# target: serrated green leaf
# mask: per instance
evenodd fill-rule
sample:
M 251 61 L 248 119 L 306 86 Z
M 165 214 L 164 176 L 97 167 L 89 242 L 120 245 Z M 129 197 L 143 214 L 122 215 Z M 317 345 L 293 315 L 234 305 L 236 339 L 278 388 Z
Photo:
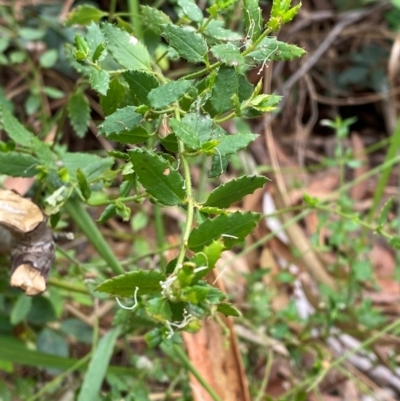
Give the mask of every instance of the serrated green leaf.
M 104 59 L 105 55 L 105 51 L 107 44 L 107 42 L 103 41 L 105 42 L 100 43 L 95 49 L 93 54 L 92 61 L 95 63 Z
M 236 71 L 233 67 L 221 67 L 218 72 L 212 92 L 212 96 L 210 101 L 212 106 L 219 116 L 220 115 L 232 109 L 233 105 L 232 96 L 238 92 L 238 75 Z
M 279 0 L 280 1 L 274 1 L 272 4 L 271 11 L 270 13 L 271 17 L 280 17 L 282 13 L 283 12 L 284 12 L 285 5 Z
M 159 10 L 152 7 L 141 5 L 140 7 L 141 15 L 143 19 L 143 24 L 146 28 L 151 30 L 158 35 L 161 35 L 162 31 L 162 25 L 167 24 L 171 24 L 171 21 L 168 15 Z
M 187 113 L 182 120 L 182 122 L 191 128 L 196 134 L 200 141 L 202 145 L 208 141 L 213 137 L 214 129 L 214 124 L 212 119 L 207 115 L 203 115 L 196 113 Z
M 279 41 L 274 37 L 267 37 L 262 40 L 257 49 L 247 54 L 247 57 L 253 60 L 258 63 L 263 63 L 270 60 L 282 61 L 287 60 L 291 60 L 303 56 L 306 52 L 305 50 L 295 45 Z
M 138 176 L 140 182 L 149 194 L 155 198 L 160 203 L 169 206 L 176 205 L 182 203 L 185 198 L 185 184 L 183 178 L 180 173 L 172 168 L 171 164 L 161 157 L 154 153 L 143 148 L 138 148 L 129 151 L 129 155 L 135 171 Z
M 180 99 L 192 86 L 194 81 L 192 80 L 179 80 L 177 81 L 173 81 L 163 85 L 151 90 L 148 95 L 148 101 L 150 102 L 150 106 L 157 109 L 166 107 L 171 104 Z
M 152 136 L 147 132 L 145 128 L 140 126 L 127 131 L 123 131 L 118 133 L 114 133 L 107 135 L 107 139 L 123 143 L 133 145 L 143 143 Z
M 229 215 L 220 215 L 211 220 L 207 220 L 192 231 L 189 238 L 188 245 L 189 248 L 196 252 L 200 251 L 203 247 L 208 245 L 212 242 L 222 237 L 226 248 L 228 249 L 237 243 L 242 241 L 256 226 L 260 218 L 260 214 L 248 212 L 244 213 L 237 212 Z
M 113 165 L 114 161 L 112 157 L 106 158 L 102 158 L 98 156 L 93 154 L 74 152 L 66 152 L 60 156 L 61 161 L 71 177 L 75 177 L 78 169 L 81 169 L 85 175 L 87 180 L 90 182 L 97 180 L 99 177 Z
M 41 164 L 42 164 L 48 167 L 54 167 L 54 162 L 55 156 L 51 149 L 49 148 L 50 144 L 44 142 L 38 138 L 37 137 L 33 137 L 32 143 L 32 147 L 36 156 Z
M 146 104 L 148 95 L 152 89 L 158 88 L 159 83 L 155 77 L 151 74 L 146 73 L 142 71 L 128 71 L 123 74 L 123 76 L 132 91 L 132 95 L 139 100 L 140 104 Z
M 207 200 L 203 206 L 207 206 L 221 208 L 228 208 L 232 204 L 242 199 L 243 197 L 252 193 L 257 189 L 262 187 L 269 180 L 263 176 L 243 176 L 236 179 L 232 179 L 226 183 L 221 185 L 212 191 Z
M 204 301 L 207 301 L 213 304 L 218 303 L 222 300 L 226 298 L 226 296 L 223 292 L 216 288 L 206 283 L 203 282 L 198 284 L 187 287 L 183 290 L 183 294 L 181 296 L 182 300 L 189 302 L 193 304 L 197 304 Z
M 93 67 L 92 66 L 83 64 L 78 62 L 75 57 L 76 50 L 75 47 L 68 43 L 66 43 L 64 47 L 65 51 L 65 55 L 68 62 L 75 70 L 81 74 L 88 76 L 90 76 L 91 72 L 93 71 Z
M 262 95 L 258 95 L 253 98 L 248 102 L 247 102 L 246 106 L 254 108 L 256 110 L 264 112 L 269 112 L 275 110 L 282 98 L 282 96 L 271 94 L 272 95 L 260 94 Z
M 227 211 L 225 209 L 221 209 L 216 207 L 212 207 L 204 206 L 206 207 L 201 206 L 200 209 L 201 212 L 207 214 L 215 215 L 226 214 Z
M 128 161 L 129 159 L 129 157 L 127 153 L 119 151 L 116 151 L 112 150 L 107 152 L 110 156 L 116 159 L 118 159 Z
M 81 25 L 87 25 L 93 22 L 99 23 L 100 19 L 108 14 L 99 9 L 89 5 L 82 5 L 72 10 L 68 15 L 66 21 L 66 25 L 69 26 L 76 24 Z
M 245 75 L 239 74 L 238 76 L 238 80 L 239 86 L 238 93 L 239 101 L 242 102 L 249 99 L 252 95 L 253 94 L 254 86 L 250 83 Z
M 216 40 L 229 41 L 238 41 L 242 39 L 242 36 L 236 32 L 224 28 L 224 23 L 223 21 L 212 19 L 208 24 L 205 29 L 203 33 L 207 36 Z
M 212 165 L 207 177 L 212 178 L 217 177 L 224 173 L 227 167 L 230 160 L 231 155 L 226 155 L 222 156 L 218 151 L 213 155 L 212 160 Z
M 89 50 L 90 58 L 93 60 L 95 52 L 98 51 L 98 47 L 105 43 L 105 37 L 98 24 L 91 22 L 87 28 L 87 32 L 85 38 L 89 46 Z M 105 56 L 106 52 L 105 48 L 98 57 L 97 61 L 101 61 Z
M 235 3 L 238 1 L 236 0 L 217 0 L 212 6 L 207 9 L 207 12 L 210 13 L 211 16 L 215 17 L 220 13 L 223 11 L 227 10 L 229 8 Z
M 98 220 L 96 221 L 100 224 L 102 224 L 107 221 L 111 218 L 115 216 L 117 211 L 117 207 L 116 204 L 109 204 L 111 205 L 107 205 L 107 206 L 101 214 Z
M 210 48 L 213 55 L 220 61 L 226 65 L 236 67 L 241 66 L 245 64 L 245 58 L 241 54 L 239 47 L 230 42 L 216 45 Z
M 36 166 L 40 164 L 38 159 L 28 154 L 13 151 L 13 152 L 4 153 L 0 153 L 0 174 L 8 175 L 14 177 L 34 177 L 37 173 Z
M 77 172 L 77 179 L 79 187 L 80 190 L 85 200 L 87 200 L 90 198 L 91 194 L 91 190 L 86 177 L 84 173 L 83 173 L 81 169 L 78 169 Z
M 12 308 L 10 317 L 10 321 L 12 325 L 15 325 L 24 320 L 27 316 L 31 308 L 32 302 L 32 297 L 30 297 L 24 294 L 20 294 L 17 300 L 14 304 Z
M 185 124 L 184 122 L 174 119 L 170 119 L 169 124 L 172 129 L 177 137 L 181 139 L 182 141 L 188 148 L 196 150 L 200 148 L 200 141 L 198 136 L 196 132 L 191 125 Z
M 81 91 L 76 91 L 70 98 L 68 102 L 68 114 L 71 124 L 75 131 L 78 137 L 82 138 L 84 137 L 90 122 L 90 111 L 89 102 L 86 97 Z
M 284 14 L 282 18 L 282 22 L 285 23 L 290 22 L 298 13 L 301 7 L 301 3 L 298 4 L 289 10 Z
M 88 43 L 84 37 L 78 33 L 76 33 L 74 39 L 76 50 L 75 56 L 78 61 L 82 61 L 86 58 L 90 51 L 90 47 Z
M 110 170 L 115 161 L 113 158 L 109 157 L 103 157 L 98 159 L 98 161 L 91 163 L 86 163 L 85 167 L 82 170 L 85 174 L 86 177 L 89 182 L 92 182 L 97 180 L 103 176 L 108 170 Z
M 218 241 L 214 241 L 209 245 L 204 247 L 201 252 L 196 254 L 192 259 L 191 262 L 195 264 L 197 270 L 194 274 L 192 279 L 192 283 L 196 282 L 206 275 L 214 268 L 216 263 L 219 259 L 222 253 L 225 249 L 225 247 L 221 240 L 216 240 Z
M 199 34 L 190 30 L 170 24 L 169 24 L 164 27 L 163 35 L 166 39 L 170 46 L 174 48 L 179 54 L 183 58 L 193 63 L 204 62 L 208 49 L 205 39 Z
M 246 30 L 247 35 L 253 42 L 259 38 L 262 32 L 263 22 L 258 0 L 244 0 L 244 5 L 243 9 L 244 19 Z
M 176 153 L 179 151 L 179 146 L 177 140 L 177 138 L 175 134 L 169 134 L 164 138 L 160 138 L 160 141 L 161 143 L 167 151 L 171 152 Z
M 16 143 L 26 147 L 30 148 L 32 144 L 32 138 L 35 136 L 29 131 L 12 115 L 11 111 L 4 107 L 0 107 L 0 120 L 3 126 L 3 128 L 7 133 L 10 138 Z
M 118 63 L 128 70 L 150 70 L 150 57 L 146 47 L 142 44 L 133 36 L 115 26 L 108 23 L 101 24 L 101 28 L 108 42 L 108 49 Z
M 136 113 L 136 107 L 132 106 L 127 106 L 121 109 L 118 109 L 112 114 L 106 117 L 103 123 L 99 125 L 99 133 L 107 136 L 111 134 L 118 134 L 124 132 L 128 132 L 133 129 L 139 127 L 140 124 L 143 118 L 142 114 Z
M 118 108 L 122 108 L 126 98 L 126 90 L 125 86 L 120 83 L 117 75 L 110 82 L 108 91 L 106 96 L 102 95 L 100 97 L 100 104 L 105 115 L 107 116 L 115 112 Z
M 101 338 L 95 350 L 86 372 L 82 386 L 81 386 L 77 401 L 95 401 L 99 399 L 100 395 L 100 390 L 108 368 L 115 344 L 121 330 L 119 325 L 108 332 L 105 336 Z
M 110 79 L 110 75 L 107 71 L 103 70 L 98 70 L 96 69 L 91 72 L 89 79 L 89 82 L 92 88 L 100 94 L 102 95 L 106 95 L 109 88 Z
M 258 137 L 258 135 L 249 133 L 244 134 L 238 133 L 239 134 L 228 135 L 222 138 L 220 143 L 217 147 L 220 155 L 223 156 L 236 153 L 239 150 L 245 148 Z
M 182 9 L 184 14 L 191 20 L 195 22 L 201 22 L 204 18 L 202 10 L 198 7 L 194 0 L 178 0 L 178 4 Z
M 241 315 L 240 311 L 230 304 L 226 303 L 219 303 L 217 307 L 217 311 L 221 313 L 226 316 L 231 316 L 240 317 Z
M 161 322 L 170 321 L 172 320 L 172 313 L 169 301 L 161 297 L 157 297 L 147 301 L 145 309 L 147 314 L 153 318 Z
M 386 201 L 379 214 L 379 216 L 377 220 L 377 223 L 378 225 L 382 225 L 387 223 L 389 214 L 392 208 L 394 201 L 394 197 L 391 197 Z
M 138 288 L 137 293 L 138 296 L 155 292 L 161 291 L 160 282 L 165 280 L 166 278 L 164 274 L 160 272 L 151 270 L 152 271 L 136 271 L 117 276 L 111 279 L 105 281 L 94 289 L 99 292 L 104 292 L 114 296 L 125 297 L 133 297 L 137 288 Z

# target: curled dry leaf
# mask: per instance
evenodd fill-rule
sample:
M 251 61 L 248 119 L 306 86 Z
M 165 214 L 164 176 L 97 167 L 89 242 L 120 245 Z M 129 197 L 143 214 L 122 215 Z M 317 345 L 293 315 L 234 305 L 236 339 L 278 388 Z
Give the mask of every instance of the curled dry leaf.
M 12 191 L 6 190 L 0 190 L 0 242 L 2 251 L 11 254 L 12 264 L 12 270 L 10 282 L 11 285 L 23 289 L 27 295 L 36 295 L 41 293 L 46 290 L 46 284 L 49 271 L 54 261 L 55 255 L 55 247 L 51 230 L 46 226 L 46 217 L 42 212 L 39 207 L 29 200 Z

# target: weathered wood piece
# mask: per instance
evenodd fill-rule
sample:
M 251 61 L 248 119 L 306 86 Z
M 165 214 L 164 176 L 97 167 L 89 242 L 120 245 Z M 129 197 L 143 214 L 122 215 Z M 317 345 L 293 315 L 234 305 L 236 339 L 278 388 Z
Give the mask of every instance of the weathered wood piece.
M 12 191 L 0 189 L 0 252 L 11 254 L 12 268 L 10 282 L 12 286 L 21 288 L 28 295 L 36 295 L 45 292 L 48 275 L 55 258 L 55 246 L 51 230 L 46 223 L 47 218 L 38 206 L 29 200 Z

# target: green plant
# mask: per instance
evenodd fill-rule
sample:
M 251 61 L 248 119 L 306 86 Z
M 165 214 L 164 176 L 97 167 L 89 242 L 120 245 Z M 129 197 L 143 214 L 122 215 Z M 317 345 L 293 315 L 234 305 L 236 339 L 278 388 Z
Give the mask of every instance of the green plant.
M 83 76 L 68 102 L 68 115 L 78 136 L 84 136 L 89 122 L 89 107 L 85 92 L 90 87 L 98 92 L 105 119 L 98 126 L 100 134 L 120 144 L 119 150 L 111 151 L 107 157 L 70 153 L 58 146 L 51 149 L 22 126 L 7 108 L 2 107 L 1 120 L 14 146 L 4 147 L 0 157 L 1 166 L 13 165 L 13 169 L 2 166 L 1 172 L 14 176 L 35 176 L 49 194 L 43 202 L 55 228 L 63 207 L 91 241 L 114 273 L 121 274 L 98 285 L 96 290 L 120 298 L 126 297 L 135 299 L 132 309 L 144 309 L 148 316 L 163 324 L 149 333 L 149 341 L 154 344 L 172 335 L 175 330 L 197 330 L 202 317 L 219 311 L 227 315 L 238 315 L 238 311 L 223 300 L 226 295 L 202 280 L 214 266 L 223 251 L 240 244 L 256 225 L 260 217 L 257 213 L 229 212 L 228 207 L 264 185 L 267 180 L 264 176 L 243 176 L 216 187 L 206 198 L 202 192 L 195 198 L 190 169 L 190 163 L 203 162 L 202 174 L 217 178 L 226 170 L 230 157 L 253 141 L 258 136 L 248 132 L 227 133 L 219 124 L 235 117 L 250 118 L 274 110 L 279 102 L 280 96 L 261 93 L 262 81 L 254 86 L 246 79 L 246 70 L 263 67 L 269 60 L 288 60 L 305 54 L 301 48 L 281 42 L 270 35 L 295 16 L 300 6 L 290 7 L 290 1 L 277 0 L 273 2 L 270 19 L 264 25 L 257 1 L 245 1 L 245 39 L 224 27 L 221 17 L 234 2 L 218 2 L 207 9 L 207 19 L 193 1 L 181 0 L 177 8 L 178 20 L 176 24 L 162 11 L 146 6 L 140 6 L 140 14 L 148 29 L 149 39 L 143 33 L 140 18 L 133 27 L 116 14 L 100 11 L 90 6 L 81 6 L 72 11 L 67 21 L 69 25 L 87 25 L 86 34 L 76 33 L 73 45 L 67 45 L 66 52 L 71 64 Z M 177 257 L 155 270 L 144 270 L 131 265 L 126 273 L 83 207 L 83 203 L 106 207 L 98 222 L 103 223 L 116 214 L 124 220 L 130 219 L 129 202 L 142 202 L 147 199 L 162 207 L 177 206 L 187 213 Z M 161 66 L 173 57 L 183 59 L 192 64 L 201 66 L 175 80 L 167 79 Z M 105 187 L 116 180 L 120 180 L 120 195 L 104 201 Z M 168 44 L 167 48 L 154 34 L 162 36 Z M 207 158 L 211 158 L 211 167 L 207 168 Z M 108 16 L 109 22 L 98 22 Z
M 53 374 L 59 369 L 68 369 L 34 394 L 35 389 L 27 378 L 13 394 L 25 399 L 41 399 L 45 393 L 54 393 L 68 373 L 88 369 L 80 393 L 82 399 L 90 393 L 94 400 L 104 376 L 113 389 L 113 400 L 135 387 L 135 399 L 146 399 L 146 385 L 132 378 L 178 377 L 171 382 L 169 392 L 182 378 L 181 369 L 170 365 L 161 367 L 153 354 L 154 372 L 143 372 L 129 349 L 125 350 L 134 368 L 119 368 L 108 362 L 120 330 L 130 334 L 134 326 L 154 346 L 181 330 L 196 331 L 203 317 L 220 313 L 237 316 L 240 312 L 227 302 L 223 293 L 204 280 L 224 250 L 243 245 L 243 240 L 255 227 L 261 216 L 256 213 L 229 212 L 229 206 L 262 186 L 268 179 L 262 176 L 242 176 L 217 187 L 215 179 L 225 171 L 238 151 L 246 148 L 257 137 L 243 124 L 235 122 L 238 131 L 231 135 L 220 125 L 235 117 L 252 118 L 275 109 L 281 97 L 262 93 L 262 81 L 253 86 L 245 74 L 253 68 L 260 69 L 271 60 L 289 60 L 304 54 L 304 50 L 269 36 L 296 15 L 300 5 L 291 8 L 288 0 L 274 1 L 270 19 L 264 24 L 257 1 L 245 1 L 244 36 L 224 26 L 224 19 L 234 18 L 234 1 L 218 2 L 207 9 L 207 15 L 192 1 L 180 0 L 169 15 L 146 5 L 125 15 L 112 9 L 108 13 L 89 6 L 78 7 L 69 14 L 66 28 L 60 28 L 55 17 L 50 18 L 44 10 L 36 19 L 19 20 L 11 8 L 1 8 L 1 17 L 8 22 L 1 27 L 0 62 L 13 69 L 28 93 L 23 109 L 17 107 L 0 92 L 0 122 L 8 137 L 0 143 L 0 174 L 13 177 L 36 178 L 30 194 L 47 212 L 53 230 L 64 229 L 67 217 L 72 219 L 100 254 L 86 263 L 80 263 L 73 250 L 58 249 L 57 266 L 50 274 L 48 295 L 31 299 L 8 287 L 7 270 L 1 270 L 0 319 L 1 343 L 1 368 L 11 373 L 14 364 L 23 361 L 29 366 L 45 366 Z M 124 261 L 117 258 L 98 226 L 115 216 L 130 223 L 136 233 L 154 221 L 158 247 L 152 249 L 136 234 L 134 257 Z M 93 320 L 90 325 L 73 318 L 63 318 L 63 307 L 68 298 L 82 305 L 92 306 L 96 298 L 106 299 L 111 294 L 122 306 L 113 321 L 117 327 L 99 340 L 99 323 Z M 67 118 L 79 138 L 85 137 L 93 117 L 99 119 L 98 132 L 116 143 L 113 152 L 75 153 L 62 144 L 62 134 Z M 163 210 L 172 205 L 187 215 L 183 225 L 176 259 L 166 261 L 161 252 L 172 247 L 166 243 Z M 46 71 L 55 65 L 65 72 L 71 64 L 80 74 L 76 87 L 71 88 L 67 80 L 46 80 Z M 92 346 L 92 352 L 81 359 L 68 358 L 68 341 L 71 337 Z M 38 347 L 28 353 L 22 341 L 10 341 L 16 324 L 23 327 L 23 339 Z M 153 207 L 154 219 L 142 211 L 131 216 L 132 204 L 137 210 L 145 202 Z M 48 47 L 39 57 L 29 49 L 36 40 Z M 195 374 L 197 374 L 176 348 L 169 353 Z M 86 210 L 86 205 L 103 211 L 96 224 Z M 149 255 L 160 254 L 157 269 L 147 269 Z M 102 112 L 100 116 L 89 106 L 98 95 Z M 192 181 L 191 168 L 201 170 L 198 187 Z M 73 39 L 74 43 L 66 44 L 66 61 L 60 46 L 65 38 Z M 61 106 L 52 114 L 49 99 L 61 102 Z M 56 132 L 54 143 L 47 143 L 45 139 L 51 129 Z M 182 67 L 170 72 L 168 66 L 179 59 Z M 94 271 L 97 278 L 85 281 L 84 274 Z M 131 377 L 123 384 L 117 378 L 120 373 Z M 10 391 L 0 388 L 0 397 L 9 397 Z M 36 124 L 22 124 L 25 114 Z M 60 33 L 55 44 L 51 39 L 53 32 Z M 210 194 L 206 190 L 206 184 L 216 186 Z

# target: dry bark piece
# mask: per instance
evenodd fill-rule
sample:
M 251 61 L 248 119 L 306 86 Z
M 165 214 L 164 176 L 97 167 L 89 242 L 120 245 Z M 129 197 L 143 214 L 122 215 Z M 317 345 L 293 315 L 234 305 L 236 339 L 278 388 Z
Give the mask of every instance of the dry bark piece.
M 29 200 L 12 191 L 6 190 L 0 190 L 0 221 L 2 226 L 12 231 L 23 233 L 29 232 L 35 229 L 44 219 L 44 215 L 38 206 Z
M 0 190 L 0 239 L 2 243 L 2 250 L 11 254 L 12 264 L 12 270 L 10 282 L 11 285 L 23 289 L 27 295 L 36 295 L 41 293 L 46 290 L 46 284 L 49 271 L 55 259 L 55 246 L 51 230 L 46 226 L 46 217 L 37 205 L 27 199 L 12 191 L 6 190 Z
M 41 293 L 46 290 L 46 282 L 45 277 L 41 275 L 39 270 L 35 268 L 28 264 L 22 264 L 17 266 L 13 273 L 11 277 L 10 284 L 14 287 L 18 287 L 24 290 L 27 295 L 36 295 Z

